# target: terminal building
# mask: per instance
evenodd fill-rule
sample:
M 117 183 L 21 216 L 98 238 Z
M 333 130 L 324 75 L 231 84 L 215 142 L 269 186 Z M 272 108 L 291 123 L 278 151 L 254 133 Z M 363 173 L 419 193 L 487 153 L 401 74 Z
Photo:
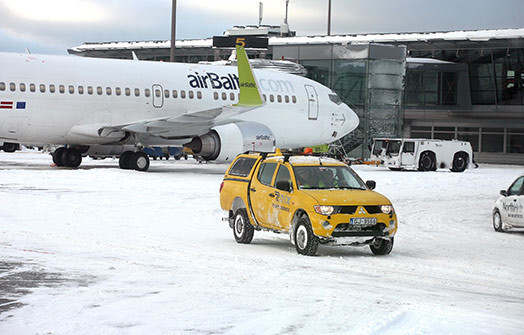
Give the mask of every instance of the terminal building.
M 359 115 L 361 123 L 358 129 L 342 139 L 342 146 L 350 157 L 369 157 L 369 145 L 374 137 L 402 137 L 468 140 L 472 145 L 477 162 L 488 163 L 524 164 L 524 29 L 511 29 L 391 34 L 366 34 L 299 37 L 287 30 L 283 33 L 280 27 L 258 26 L 254 27 L 236 27 L 225 32 L 225 36 L 252 35 L 268 37 L 268 49 L 248 49 L 249 58 L 292 61 L 302 65 L 307 71 L 307 76 L 333 89 Z M 92 57 L 121 58 L 131 59 L 133 51 L 140 60 L 169 61 L 170 41 L 87 43 L 67 50 L 72 54 Z M 213 47 L 213 38 L 176 41 L 176 61 L 187 62 L 215 61 L 228 59 L 232 49 Z

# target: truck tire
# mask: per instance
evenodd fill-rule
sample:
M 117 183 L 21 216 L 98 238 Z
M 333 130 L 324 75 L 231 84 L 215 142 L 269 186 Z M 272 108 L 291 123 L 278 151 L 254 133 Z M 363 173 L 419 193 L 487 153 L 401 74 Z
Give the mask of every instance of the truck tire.
M 374 255 L 387 255 L 391 253 L 393 246 L 394 242 L 394 238 L 392 237 L 391 239 L 387 239 L 375 238 L 375 239 L 371 245 L 370 243 L 370 248 Z
M 467 153 L 463 152 L 457 152 L 454 156 L 454 157 L 451 170 L 453 172 L 461 172 L 465 171 L 468 165 L 469 161 L 469 157 Z
M 250 222 L 247 214 L 246 209 L 242 208 L 238 209 L 235 215 L 233 225 L 233 231 L 234 237 L 237 243 L 248 244 L 252 241 L 254 233 L 254 228 Z
M 305 215 L 299 219 L 295 229 L 294 236 L 295 246 L 298 253 L 303 255 L 312 256 L 316 254 L 319 242 L 318 237 L 314 235 L 309 219 Z
M 19 144 L 16 143 L 12 143 L 4 142 L 3 147 L 2 147 L 4 151 L 8 153 L 12 153 L 19 149 L 20 148 Z
M 430 151 L 426 151 L 421 154 L 419 159 L 418 170 L 421 171 L 435 171 L 436 169 L 436 158 L 434 153 Z

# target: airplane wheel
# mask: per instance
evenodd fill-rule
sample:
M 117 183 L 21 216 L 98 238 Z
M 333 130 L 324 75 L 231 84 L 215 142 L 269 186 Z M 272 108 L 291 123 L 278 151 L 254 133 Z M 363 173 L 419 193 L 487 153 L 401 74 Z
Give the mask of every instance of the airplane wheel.
M 52 155 L 53 161 L 56 165 L 57 166 L 65 166 L 63 158 L 64 151 L 65 153 L 67 149 L 63 147 L 60 147 L 54 151 Z
M 119 162 L 119 167 L 122 169 L 131 169 L 130 159 L 131 157 L 134 153 L 131 151 L 125 151 L 120 155 Z
M 3 146 L 3 150 L 8 153 L 10 153 L 14 152 L 20 148 L 19 144 L 15 143 L 10 143 L 4 142 Z
M 147 171 L 149 167 L 150 163 L 149 158 L 145 153 L 141 152 L 135 152 L 131 157 L 129 161 L 131 162 L 130 167 L 138 171 Z
M 82 158 L 80 151 L 79 151 L 75 149 L 68 148 L 70 149 L 65 149 L 65 151 L 63 152 L 61 157 L 63 165 L 69 167 L 75 168 L 79 166 L 81 164 Z

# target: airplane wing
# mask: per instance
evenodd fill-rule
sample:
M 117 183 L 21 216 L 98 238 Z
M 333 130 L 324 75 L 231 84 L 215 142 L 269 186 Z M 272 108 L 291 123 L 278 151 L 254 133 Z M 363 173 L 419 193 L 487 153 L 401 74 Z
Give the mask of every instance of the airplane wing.
M 142 133 L 167 138 L 188 135 L 195 135 L 202 134 L 208 131 L 211 127 L 228 123 L 235 121 L 234 117 L 240 114 L 262 107 L 265 103 L 259 90 L 257 81 L 254 75 L 248 59 L 247 55 L 243 46 L 236 45 L 239 83 L 239 100 L 237 104 L 222 106 L 210 109 L 191 112 L 175 117 L 167 117 L 141 120 L 126 124 L 117 125 L 89 124 L 79 125 L 73 128 L 71 132 L 84 135 L 91 134 L 98 134 L 98 136 L 111 138 L 121 136 L 122 132 Z

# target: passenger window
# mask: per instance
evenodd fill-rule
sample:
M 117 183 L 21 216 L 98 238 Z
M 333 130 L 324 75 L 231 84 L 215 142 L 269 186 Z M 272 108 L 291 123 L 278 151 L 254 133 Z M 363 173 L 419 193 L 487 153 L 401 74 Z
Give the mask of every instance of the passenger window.
M 148 89 L 145 89 L 145 95 L 146 97 L 150 97 L 151 96 L 151 92 L 150 89 L 146 88 Z
M 274 102 L 275 101 L 274 96 L 272 93 L 270 96 L 270 102 Z
M 31 92 L 35 92 L 36 90 L 36 85 L 33 83 L 31 83 L 30 86 L 30 90 Z
M 46 92 L 46 88 L 44 84 L 40 84 L 39 87 L 41 93 L 45 93 Z
M 189 91 L 188 94 L 189 98 L 192 99 L 194 98 L 194 92 L 193 91 Z
M 520 178 L 516 180 L 510 188 L 509 187 L 508 194 L 509 196 L 516 195 L 521 195 L 522 193 L 522 189 L 524 182 L 524 177 L 520 177 Z
M 275 188 L 279 181 L 286 181 L 290 183 L 291 185 L 291 177 L 288 168 L 283 165 L 279 165 L 281 166 L 279 167 L 275 181 Z
M 140 89 L 136 88 L 135 87 L 134 92 L 135 96 L 138 97 L 140 96 Z
M 78 86 L 78 92 L 79 94 L 83 94 L 84 92 L 84 87 L 82 86 Z
M 54 84 L 50 84 L 49 87 L 49 92 L 51 93 L 55 93 L 55 86 Z M 24 86 L 24 92 L 25 90 L 25 84 Z M 22 90 L 22 87 L 21 88 Z
M 91 95 L 93 94 L 93 87 L 92 86 L 88 86 L 87 89 L 88 94 Z
M 181 90 L 180 92 L 180 96 L 183 100 L 184 99 L 186 98 L 186 94 L 185 90 Z
M 173 90 L 172 93 L 173 98 L 177 98 L 178 97 L 178 93 L 177 90 Z
M 224 92 L 222 92 L 221 96 L 222 94 L 222 100 L 227 100 L 227 94 Z
M 157 98 L 160 98 L 162 93 L 161 94 L 161 89 L 156 88 L 154 89 L 155 95 Z
M 278 103 L 281 103 L 282 101 L 282 96 L 281 95 L 277 95 L 277 99 Z
M 65 94 L 65 86 L 63 85 L 59 85 L 59 92 L 63 94 L 64 92 Z
M 112 89 L 110 87 L 106 87 L 106 93 L 108 96 L 112 95 Z
M 130 88 L 126 87 L 125 90 L 125 94 L 126 96 L 130 96 L 131 95 L 131 91 Z
M 218 92 L 214 92 L 213 95 L 214 99 L 217 100 L 219 99 L 219 95 Z
M 237 176 L 245 177 L 249 175 L 250 172 L 256 161 L 256 159 L 254 158 L 249 158 L 245 157 L 247 158 L 239 158 L 231 168 L 229 172 L 230 175 Z
M 70 94 L 74 94 L 75 90 L 74 86 L 71 85 L 67 88 L 69 88 L 69 92 Z
M 271 184 L 272 178 L 277 165 L 276 163 L 263 163 L 259 171 L 259 173 L 257 177 L 260 182 L 265 185 L 270 186 Z
M 267 98 L 266 94 L 263 94 L 263 97 L 265 103 L 267 100 Z
M 121 88 L 120 87 L 116 87 L 115 90 L 115 94 L 118 96 L 122 95 L 121 94 Z
M 403 148 L 402 152 L 405 153 L 414 153 L 415 151 L 415 147 L 414 142 L 404 142 Z
M 292 96 L 292 101 L 293 103 L 297 103 L 297 100 L 296 96 Z
M 6 87 L 6 86 L 5 82 L 0 82 L 0 91 L 5 91 Z
M 20 86 L 20 90 L 21 92 L 25 92 L 26 90 L 26 85 L 23 83 L 21 83 Z
M 14 92 L 16 89 L 16 84 L 14 83 L 10 83 L 10 91 Z
M 164 90 L 164 94 L 165 98 L 169 98 L 170 96 L 170 91 L 168 90 Z
M 230 100 L 233 101 L 235 100 L 235 94 L 234 93 L 230 93 Z
M 286 95 L 285 98 L 285 103 L 289 103 L 290 101 L 289 96 Z
M 197 99 L 202 99 L 202 92 L 201 91 L 197 91 Z
M 102 95 L 103 94 L 103 90 L 102 87 L 97 87 L 97 93 L 98 95 Z

